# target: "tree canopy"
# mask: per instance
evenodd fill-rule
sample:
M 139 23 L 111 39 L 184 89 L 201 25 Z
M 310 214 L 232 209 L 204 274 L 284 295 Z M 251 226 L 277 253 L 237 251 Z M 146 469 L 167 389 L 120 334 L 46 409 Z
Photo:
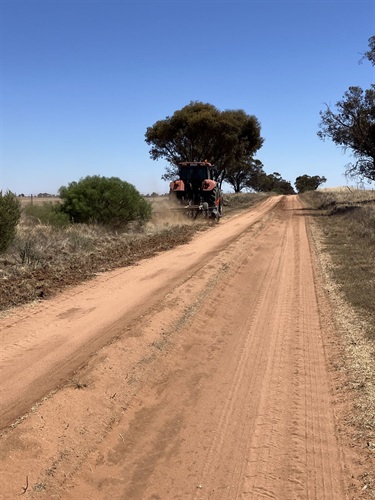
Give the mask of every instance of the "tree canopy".
M 364 55 L 364 57 L 368 59 L 372 64 L 373 65 L 375 65 L 375 36 L 371 36 L 368 41 L 369 45 L 369 49 Z
M 323 176 L 322 177 L 315 175 L 317 176 L 310 176 L 306 174 L 303 175 L 298 177 L 297 177 L 295 182 L 295 186 L 299 194 L 308 191 L 316 190 L 321 184 L 325 183 L 327 179 Z
M 344 94 L 342 100 L 336 103 L 336 110 L 334 111 L 327 105 L 326 110 L 320 112 L 321 120 L 319 126 L 321 130 L 318 132 L 318 136 L 323 140 L 327 138 L 331 139 L 334 143 L 346 149 L 352 150 L 353 155 L 356 159 L 355 163 L 348 164 L 346 173 L 350 176 L 364 178 L 375 182 L 375 85 L 371 84 L 370 89 L 364 90 L 358 86 L 351 86 Z M 374 66 L 375 62 L 375 35 L 369 39 L 370 50 L 364 54 L 365 56 Z
M 195 101 L 179 110 L 175 111 L 173 115 L 157 122 L 153 126 L 146 128 L 145 141 L 150 147 L 150 157 L 155 160 L 164 159 L 168 162 L 163 178 L 167 180 L 175 177 L 178 163 L 184 161 L 208 161 L 218 169 L 220 181 L 226 180 L 228 173 L 241 169 L 254 155 L 261 147 L 264 141 L 260 134 L 261 130 L 260 123 L 255 116 L 246 114 L 242 109 L 221 111 L 211 104 Z
M 258 179 L 260 174 L 264 173 L 262 161 L 258 160 L 254 160 L 253 158 L 250 158 L 246 161 L 244 161 L 234 166 L 234 168 L 229 167 L 226 172 L 226 176 L 225 181 L 233 187 L 235 193 L 239 192 L 245 188 L 256 190 Z

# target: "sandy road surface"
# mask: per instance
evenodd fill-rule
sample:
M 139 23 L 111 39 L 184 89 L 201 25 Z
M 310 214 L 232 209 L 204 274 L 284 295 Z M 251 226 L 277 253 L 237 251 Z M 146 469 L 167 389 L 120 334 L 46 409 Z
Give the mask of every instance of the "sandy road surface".
M 2 437 L 0 451 L 0 498 L 11 499 L 25 491 L 23 498 L 102 499 L 304 499 L 348 499 L 345 489 L 344 458 L 336 437 L 335 422 L 324 348 L 324 333 L 318 305 L 310 251 L 303 213 L 296 197 L 275 197 L 195 238 L 192 242 L 134 266 L 108 273 L 45 304 L 20 309 L 0 321 L 1 368 L 0 383 Z M 16 425 L 5 428 L 26 411 L 28 415 Z

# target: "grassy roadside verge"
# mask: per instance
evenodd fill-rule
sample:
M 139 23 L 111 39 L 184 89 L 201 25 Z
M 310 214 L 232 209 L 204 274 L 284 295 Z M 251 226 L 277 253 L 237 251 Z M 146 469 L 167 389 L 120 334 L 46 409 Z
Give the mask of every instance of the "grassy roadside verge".
M 200 219 L 194 222 L 166 210 L 162 217 L 156 215 L 149 225 L 141 227 L 132 227 L 121 233 L 115 233 L 100 226 L 80 224 L 61 227 L 41 223 L 38 219 L 29 215 L 24 211 L 17 233 L 16 240 L 6 253 L 0 256 L 0 311 L 5 311 L 10 308 L 38 300 L 44 300 L 54 296 L 68 287 L 76 285 L 92 278 L 97 274 L 133 264 L 158 253 L 188 242 L 198 232 L 212 227 L 212 223 Z M 265 195 L 249 194 L 226 195 L 224 217 L 256 205 L 264 199 Z M 154 199 L 155 209 L 159 205 L 165 208 L 166 198 Z
M 319 265 L 325 284 L 326 295 L 329 297 L 338 333 L 338 355 L 334 361 L 333 369 L 340 375 L 336 381 L 339 401 L 343 404 L 340 412 L 341 432 L 347 436 L 352 446 L 359 454 L 356 459 L 364 473 L 358 479 L 361 488 L 355 490 L 353 498 L 375 498 L 375 192 L 354 190 L 332 191 L 324 191 L 306 193 L 301 196 L 310 216 L 310 228 L 317 254 Z
M 324 249 L 330 256 L 332 260 L 332 274 L 347 302 L 357 311 L 359 316 L 368 320 L 369 328 L 366 333 L 370 341 L 375 342 L 375 192 L 371 191 L 320 191 L 305 193 L 302 198 L 306 205 L 314 209 L 312 213 L 322 232 L 324 240 Z

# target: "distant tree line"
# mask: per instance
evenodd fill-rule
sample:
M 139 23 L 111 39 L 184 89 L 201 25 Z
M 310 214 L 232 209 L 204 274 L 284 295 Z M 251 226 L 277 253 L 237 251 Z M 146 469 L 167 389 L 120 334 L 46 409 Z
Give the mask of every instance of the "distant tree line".
M 56 195 L 48 193 L 38 193 L 38 195 L 36 195 L 36 197 L 41 198 L 52 198 L 56 197 Z M 23 194 L 25 193 L 21 193 L 17 195 L 19 196 L 17 197 L 23 198 L 28 195 Z M 35 196 L 32 193 L 30 196 L 31 198 Z

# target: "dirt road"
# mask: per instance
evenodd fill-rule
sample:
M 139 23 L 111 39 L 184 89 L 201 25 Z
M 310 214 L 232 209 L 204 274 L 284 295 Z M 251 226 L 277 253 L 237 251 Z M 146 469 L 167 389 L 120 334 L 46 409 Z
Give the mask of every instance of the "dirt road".
M 1 369 L 0 374 L 1 419 L 0 497 L 8 500 L 23 493 L 23 498 L 74 499 L 163 499 L 338 499 L 348 498 L 345 455 L 338 441 L 326 354 L 325 327 L 322 323 L 305 220 L 297 197 L 272 197 L 254 209 L 218 224 L 189 243 L 131 267 L 98 276 L 94 281 L 71 290 L 47 303 L 20 308 L 0 320 Z

